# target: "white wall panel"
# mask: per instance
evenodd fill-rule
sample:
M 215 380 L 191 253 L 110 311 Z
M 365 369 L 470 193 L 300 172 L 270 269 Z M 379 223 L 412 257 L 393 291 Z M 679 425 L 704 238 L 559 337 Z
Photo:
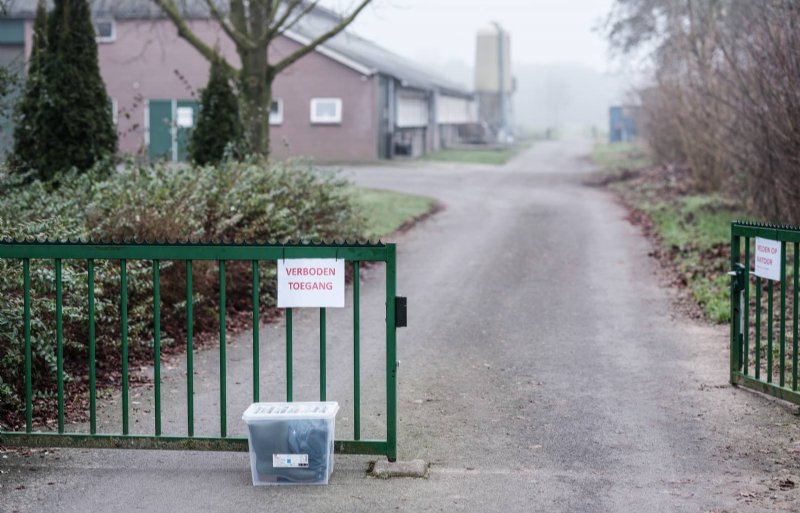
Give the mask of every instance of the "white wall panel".
M 437 122 L 440 124 L 465 124 L 477 122 L 477 111 L 476 104 L 474 100 L 457 97 L 441 95 L 437 100 Z
M 403 128 L 422 127 L 427 126 L 429 121 L 429 104 L 425 95 L 417 93 L 400 92 L 398 96 L 397 109 L 397 127 Z

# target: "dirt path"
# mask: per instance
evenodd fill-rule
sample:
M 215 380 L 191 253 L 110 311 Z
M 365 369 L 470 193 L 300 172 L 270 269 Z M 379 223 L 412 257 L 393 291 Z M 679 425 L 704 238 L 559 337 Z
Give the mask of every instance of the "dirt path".
M 258 511 L 519 511 L 632 512 L 637 511 L 800 511 L 798 466 L 800 431 L 791 407 L 727 386 L 727 329 L 700 325 L 676 313 L 645 239 L 625 219 L 625 213 L 606 193 L 580 186 L 581 175 L 591 169 L 582 157 L 590 148 L 582 142 L 542 143 L 502 168 L 437 165 L 348 170 L 358 184 L 435 196 L 447 209 L 400 238 L 398 293 L 409 297 L 409 328 L 400 331 L 400 458 L 423 458 L 431 463 L 430 479 L 378 481 L 365 476 L 369 457 L 339 457 L 330 487 L 252 489 L 246 454 L 219 454 L 66 450 L 2 460 L 1 511 Z M 379 267 L 366 271 L 362 288 L 362 380 L 365 436 L 380 435 L 383 423 L 383 273 Z M 352 429 L 351 314 L 346 310 L 329 314 L 329 397 L 343 404 L 336 430 L 343 435 Z M 295 375 L 295 400 L 317 397 L 316 313 L 304 312 L 295 318 L 295 369 L 311 369 Z M 229 433 L 243 434 L 240 416 L 250 399 L 250 337 L 245 332 L 229 348 Z M 196 355 L 198 432 L 216 434 L 216 350 Z M 262 329 L 262 388 L 265 399 L 281 400 L 284 390 L 282 325 Z M 184 433 L 182 364 L 178 360 L 163 384 L 165 433 Z M 134 418 L 143 433 L 152 430 L 148 390 L 141 390 Z M 119 404 L 105 406 L 103 429 L 118 430 Z

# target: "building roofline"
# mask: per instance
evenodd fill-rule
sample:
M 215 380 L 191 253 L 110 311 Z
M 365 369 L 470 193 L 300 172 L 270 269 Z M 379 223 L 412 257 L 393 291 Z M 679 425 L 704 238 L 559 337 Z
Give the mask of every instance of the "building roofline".
M 340 36 L 316 47 L 314 51 L 364 76 L 372 76 L 378 73 L 391 77 L 411 87 L 426 91 L 435 91 L 440 94 L 465 98 L 475 98 L 475 93 L 456 84 L 449 83 L 446 77 L 441 77 L 415 62 L 382 47 L 372 41 L 345 30 L 340 33 L 341 38 L 353 38 L 363 48 L 373 47 L 375 54 L 365 56 L 358 51 L 350 52 L 348 47 L 336 41 Z M 99 0 L 92 3 L 92 15 L 100 17 L 112 17 L 118 21 L 127 21 L 168 20 L 165 14 L 152 5 L 152 0 L 124 0 Z M 204 0 L 181 0 L 177 2 L 186 20 L 210 20 Z M 8 19 L 32 19 L 35 14 L 35 0 L 10 0 L 8 14 L 4 17 Z M 315 33 L 296 27 L 281 33 L 288 39 L 305 46 L 315 38 Z M 333 10 L 318 5 L 313 8 L 314 15 L 326 21 L 324 23 L 335 23 L 341 20 L 341 16 Z M 53 0 L 46 0 L 49 7 Z M 222 6 L 221 0 L 214 0 Z
M 366 76 L 371 76 L 375 74 L 376 70 L 368 67 L 350 58 L 323 45 L 319 45 L 314 50 L 323 55 L 349 68 Z M 286 30 L 283 35 L 301 45 L 306 45 L 312 41 L 312 39 L 290 30 Z

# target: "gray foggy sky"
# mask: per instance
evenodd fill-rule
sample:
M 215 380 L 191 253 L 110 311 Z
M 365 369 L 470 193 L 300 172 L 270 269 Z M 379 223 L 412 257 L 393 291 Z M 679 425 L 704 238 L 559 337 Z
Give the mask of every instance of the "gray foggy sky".
M 356 20 L 350 29 L 358 34 L 440 73 L 468 88 L 472 88 L 476 31 L 494 21 L 501 23 L 511 34 L 513 70 L 517 85 L 514 101 L 515 118 L 520 126 L 536 129 L 555 127 L 605 127 L 608 122 L 608 107 L 622 101 L 626 87 L 624 78 L 613 72 L 615 66 L 609 63 L 608 46 L 603 36 L 592 30 L 606 18 L 615 0 L 373 0 L 372 4 Z M 356 0 L 323 0 L 323 4 L 342 12 L 352 8 Z
M 454 59 L 472 65 L 474 58 L 475 34 L 478 29 L 492 21 L 498 21 L 511 32 L 513 61 L 542 63 L 567 62 L 585 65 L 600 71 L 607 70 L 607 46 L 603 38 L 591 29 L 610 12 L 613 0 L 375 0 L 353 24 L 353 31 L 407 57 L 429 64 L 445 63 Z M 354 4 L 353 0 L 324 0 L 324 4 L 342 10 Z

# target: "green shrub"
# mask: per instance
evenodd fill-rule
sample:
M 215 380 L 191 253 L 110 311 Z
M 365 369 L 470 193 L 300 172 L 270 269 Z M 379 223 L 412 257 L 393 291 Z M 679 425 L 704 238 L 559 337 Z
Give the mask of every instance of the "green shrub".
M 250 242 L 295 239 L 359 239 L 362 224 L 351 203 L 347 183 L 333 175 L 322 175 L 293 161 L 266 165 L 258 161 L 230 162 L 214 167 L 129 166 L 115 173 L 100 165 L 86 174 L 68 173 L 56 190 L 37 180 L 25 183 L 27 177 L 0 175 L 0 238 L 65 240 L 76 239 L 141 241 L 242 239 Z M 24 360 L 22 306 L 22 265 L 20 261 L 0 260 L 0 420 L 18 426 L 24 406 Z M 51 414 L 55 389 L 55 303 L 54 262 L 31 259 L 33 380 L 37 398 L 35 414 Z M 95 261 L 96 348 L 99 385 L 119 384 L 120 326 L 118 261 Z M 63 264 L 65 366 L 68 384 L 88 374 L 87 262 L 66 260 Z M 151 361 L 153 344 L 152 262 L 130 261 L 127 268 L 129 297 L 129 345 L 132 360 Z M 185 343 L 185 265 L 161 261 L 162 345 Z M 193 286 L 197 332 L 216 330 L 218 304 L 218 270 L 214 262 L 194 262 Z M 230 262 L 227 268 L 227 309 L 233 312 L 250 310 L 252 276 L 248 262 Z M 262 265 L 261 303 L 265 308 L 275 304 L 274 265 Z

